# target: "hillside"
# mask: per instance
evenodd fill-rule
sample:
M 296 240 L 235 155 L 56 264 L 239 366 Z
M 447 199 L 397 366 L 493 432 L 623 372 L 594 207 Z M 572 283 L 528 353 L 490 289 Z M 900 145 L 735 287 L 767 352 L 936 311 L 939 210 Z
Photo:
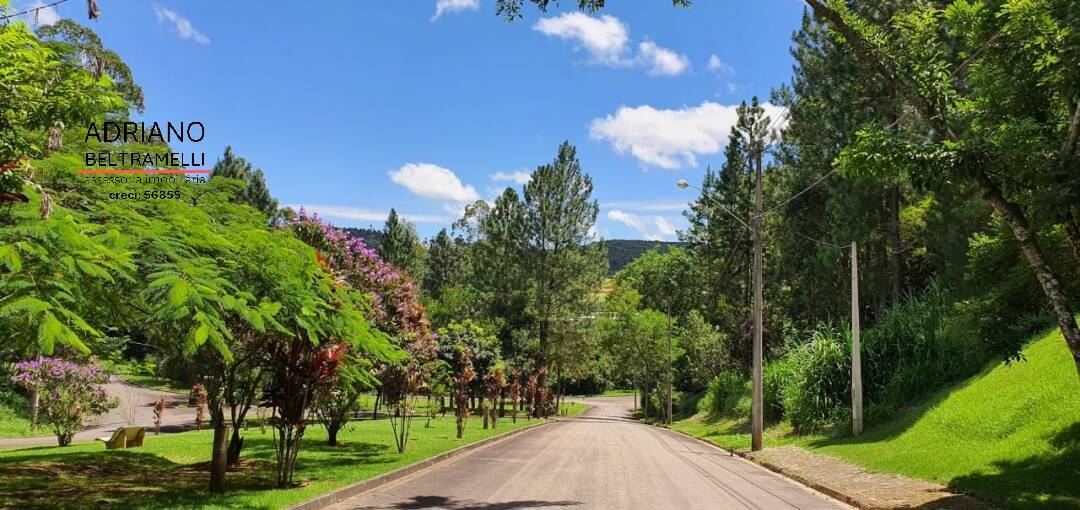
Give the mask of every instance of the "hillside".
M 608 253 L 609 274 L 613 274 L 624 267 L 636 258 L 650 249 L 657 248 L 662 252 L 666 251 L 672 247 L 685 246 L 687 243 L 638 240 L 604 240 Z M 383 231 L 374 229 L 368 228 L 347 227 L 342 229 L 351 237 L 361 237 L 368 248 L 377 249 L 383 237 Z
M 365 246 L 373 249 L 377 249 L 384 235 L 381 230 L 366 228 L 346 227 L 341 229 L 350 237 L 354 238 L 358 237 L 363 239 Z
M 998 361 L 990 363 L 980 374 L 942 390 L 887 423 L 870 428 L 860 437 L 794 436 L 788 423 L 775 424 L 766 430 L 766 446 L 796 445 L 816 452 L 834 456 L 874 472 L 893 473 L 940 483 L 957 492 L 967 493 L 1007 508 L 1080 508 L 1080 484 L 1076 483 L 1080 466 L 1080 387 L 1072 357 L 1057 329 L 1037 336 L 1023 349 L 1025 360 L 1006 365 Z M 675 424 L 674 428 L 730 448 L 749 449 L 750 439 L 742 415 L 709 420 L 700 414 Z
M 609 274 L 614 274 L 642 254 L 651 249 L 656 248 L 663 252 L 673 247 L 687 246 L 684 242 L 671 242 L 640 240 L 614 239 L 616 240 L 605 240 L 604 242 L 608 252 Z
M 1080 508 L 1080 385 L 1073 360 L 1057 328 L 1051 332 L 1040 335 L 1023 350 L 1026 360 L 1006 365 L 995 362 L 980 374 L 940 393 L 896 421 L 870 430 L 857 440 L 849 439 L 812 442 L 811 447 L 877 471 L 892 472 L 947 484 L 951 489 L 990 499 L 1009 507 L 1028 507 Z

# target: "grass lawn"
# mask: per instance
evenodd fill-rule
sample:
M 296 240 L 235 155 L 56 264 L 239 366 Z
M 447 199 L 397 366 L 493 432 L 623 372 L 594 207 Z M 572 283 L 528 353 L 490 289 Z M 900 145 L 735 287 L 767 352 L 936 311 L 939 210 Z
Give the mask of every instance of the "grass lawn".
M 31 432 L 29 420 L 20 413 L 0 402 L 0 438 L 15 437 L 24 437 L 43 434 L 40 431 L 36 434 Z
M 0 438 L 15 437 L 24 437 L 47 434 L 48 430 L 31 433 L 28 413 L 29 404 L 23 396 L 13 391 L 0 391 Z
M 325 430 L 320 426 L 308 427 L 297 463 L 295 479 L 301 487 L 284 490 L 274 488 L 274 452 L 271 432 L 260 433 L 258 427 L 247 430 L 242 469 L 228 474 L 229 491 L 224 495 L 211 494 L 206 490 L 212 434 L 207 430 L 147 437 L 145 448 L 105 451 L 102 443 L 84 443 L 64 448 L 42 447 L 0 451 L 0 508 L 63 508 L 111 505 L 124 508 L 238 508 L 271 509 L 282 508 L 355 482 L 370 478 L 480 439 L 537 423 L 519 418 L 515 425 L 509 417 L 499 420 L 497 430 L 482 430 L 482 418 L 470 417 L 463 440 L 456 440 L 454 418 L 448 415 L 434 420 L 430 428 L 425 428 L 425 419 L 415 418 L 406 454 L 396 454 L 390 422 L 384 419 L 355 421 L 339 434 L 339 446 L 327 447 Z M 585 407 L 579 404 L 570 411 L 579 413 Z
M 959 492 L 972 494 L 1010 508 L 1080 508 L 1080 385 L 1073 360 L 1057 329 L 1038 337 L 1023 350 L 1026 360 L 1007 366 L 996 362 L 977 376 L 930 397 L 927 401 L 891 422 L 872 427 L 859 437 L 794 436 L 787 424 L 775 424 L 765 431 L 765 445 L 795 444 L 863 466 L 872 471 L 894 473 L 942 483 Z M 729 448 L 749 449 L 750 441 L 746 419 L 727 418 L 712 420 L 699 416 L 675 423 L 674 428 Z

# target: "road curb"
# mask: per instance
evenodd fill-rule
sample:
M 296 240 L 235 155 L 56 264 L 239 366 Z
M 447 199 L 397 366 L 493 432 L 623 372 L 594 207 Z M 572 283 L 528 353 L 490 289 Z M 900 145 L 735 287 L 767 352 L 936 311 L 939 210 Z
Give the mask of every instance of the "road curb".
M 730 454 L 735 455 L 795 482 L 842 502 L 862 510 L 878 510 L 878 507 L 870 506 L 847 494 L 826 485 L 815 482 L 804 477 L 788 471 L 772 463 L 754 458 L 741 451 L 723 446 L 692 435 L 685 432 L 664 427 L 656 427 L 726 451 Z
M 328 493 L 289 507 L 285 510 L 319 510 L 341 502 L 347 499 L 410 475 L 444 461 L 479 448 L 499 442 L 524 432 L 538 429 L 544 426 L 554 424 L 557 420 L 545 420 L 527 426 L 461 446 L 426 459 L 397 469 L 372 478 L 349 485 Z

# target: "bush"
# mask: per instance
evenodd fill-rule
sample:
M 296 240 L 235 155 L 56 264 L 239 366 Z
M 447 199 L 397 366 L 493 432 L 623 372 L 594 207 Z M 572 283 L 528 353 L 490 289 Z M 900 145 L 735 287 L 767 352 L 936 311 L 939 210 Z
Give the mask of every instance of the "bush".
M 118 405 L 117 399 L 107 395 L 102 387 L 108 380 L 108 376 L 95 365 L 81 365 L 56 358 L 44 357 L 34 360 L 20 362 L 15 365 L 16 373 L 10 380 L 27 388 L 33 388 L 41 394 L 39 412 L 40 423 L 51 425 L 60 446 L 67 446 L 73 438 L 75 431 L 82 427 L 85 416 L 102 414 Z
M 956 318 L 953 308 L 944 292 L 932 284 L 922 295 L 912 296 L 904 302 L 894 306 L 862 336 L 864 399 L 879 411 L 888 414 L 929 394 L 944 385 L 972 375 L 983 366 L 987 358 L 986 345 L 980 342 L 968 321 Z
M 747 381 L 734 371 L 722 371 L 710 381 L 699 408 L 710 415 L 720 415 L 733 411 L 737 407 L 739 399 L 746 393 Z
M 800 346 L 792 351 L 786 363 L 790 364 L 790 376 L 782 381 L 784 414 L 791 422 L 797 433 L 818 430 L 843 419 L 845 411 L 850 404 L 850 333 L 843 328 L 821 325 L 809 343 Z
M 661 385 L 660 389 L 649 393 L 649 417 L 654 418 L 663 417 L 666 413 L 666 405 L 667 389 L 666 385 Z M 683 396 L 682 392 L 673 389 L 672 394 L 672 407 L 673 413 L 680 413 L 683 405 Z
M 786 355 L 770 361 L 765 365 L 763 375 L 763 403 L 764 417 L 768 420 L 780 420 L 784 415 L 784 407 L 783 392 L 787 382 L 795 376 L 795 367 L 790 357 Z

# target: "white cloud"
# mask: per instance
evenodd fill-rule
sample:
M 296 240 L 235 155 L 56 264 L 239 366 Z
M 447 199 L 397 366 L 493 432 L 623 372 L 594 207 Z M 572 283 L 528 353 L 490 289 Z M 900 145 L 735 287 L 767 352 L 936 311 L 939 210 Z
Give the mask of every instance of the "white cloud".
M 480 196 L 472 185 L 464 185 L 456 175 L 450 170 L 440 166 L 428 163 L 407 163 L 397 170 L 389 173 L 391 180 L 396 183 L 403 186 L 413 193 L 426 198 L 448 200 L 458 202 L 470 202 L 480 199 Z
M 34 26 L 51 26 L 61 19 L 57 10 L 53 6 L 46 7 L 42 1 L 36 1 L 26 6 L 27 10 L 36 8 L 37 10 L 27 14 L 27 22 Z
M 607 212 L 606 217 L 610 220 L 618 222 L 623 224 L 638 232 L 644 239 L 660 241 L 673 239 L 678 232 L 670 220 L 662 216 L 640 216 L 616 209 L 612 209 Z
M 155 14 L 159 22 L 168 21 L 174 26 L 181 39 L 192 39 L 197 43 L 205 45 L 210 43 L 210 39 L 196 29 L 189 20 L 176 12 L 165 8 L 155 3 L 153 6 Z
M 675 76 L 681 74 L 690 68 L 690 63 L 688 58 L 669 49 L 660 47 L 651 41 L 639 42 L 639 53 L 638 58 L 642 65 L 646 67 L 648 74 L 653 75 Z
M 708 65 L 708 69 L 719 74 L 735 75 L 735 70 L 731 65 L 723 62 L 717 55 L 713 54 L 709 56 Z
M 606 216 L 608 219 L 622 223 L 640 232 L 644 229 L 644 224 L 639 216 L 615 209 L 616 210 L 609 210 Z
M 672 223 L 662 216 L 656 216 L 654 219 L 657 231 L 660 235 L 666 238 L 674 237 L 677 233 L 677 230 Z
M 568 12 L 555 17 L 543 18 L 535 23 L 533 29 L 549 36 L 571 41 L 576 44 L 576 49 L 584 49 L 589 55 L 589 63 L 593 64 L 626 68 L 633 67 L 646 69 L 648 74 L 670 76 L 682 74 L 690 68 L 690 61 L 686 56 L 648 41 L 638 43 L 636 56 L 631 53 L 629 27 L 616 17 L 608 15 L 593 17 L 580 12 Z
M 479 0 L 436 0 L 436 11 L 431 20 L 433 22 L 437 20 L 441 16 L 446 13 L 456 13 L 468 10 L 477 10 L 479 7 Z
M 531 173 L 524 171 L 504 172 L 500 171 L 491 175 L 491 179 L 498 182 L 503 181 L 511 181 L 521 185 L 528 183 L 531 179 Z
M 643 164 L 668 169 L 678 169 L 684 166 L 697 166 L 697 156 L 717 154 L 723 150 L 732 126 L 737 122 L 737 105 L 723 105 L 707 101 L 698 106 L 675 109 L 657 109 L 648 105 L 633 107 L 622 106 L 615 114 L 593 120 L 590 125 L 590 135 L 593 139 L 607 141 L 617 153 L 623 154 L 628 152 Z M 764 102 L 765 113 L 774 120 L 781 116 L 785 109 Z
M 379 222 L 385 221 L 390 211 L 376 211 L 348 206 L 320 205 L 293 204 L 286 206 L 298 211 L 301 207 L 307 211 L 316 213 L 321 216 L 345 220 Z M 411 222 L 418 223 L 445 223 L 452 220 L 446 217 L 435 215 L 424 215 L 400 213 L 402 217 Z
M 540 19 L 532 28 L 546 35 L 573 41 L 588 52 L 594 63 L 612 66 L 625 65 L 629 62 L 624 59 L 629 39 L 629 32 L 627 26 L 614 16 L 606 15 L 595 18 L 579 12 L 569 12 L 556 17 Z

